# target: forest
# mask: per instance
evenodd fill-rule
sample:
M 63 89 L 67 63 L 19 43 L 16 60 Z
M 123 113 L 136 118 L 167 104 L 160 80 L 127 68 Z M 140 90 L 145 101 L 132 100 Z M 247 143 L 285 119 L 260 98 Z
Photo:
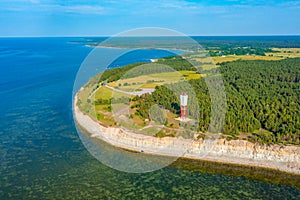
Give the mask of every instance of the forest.
M 274 61 L 260 60 L 240 60 L 232 62 L 224 62 L 219 65 L 218 70 L 221 72 L 226 91 L 226 98 L 227 102 L 225 123 L 222 132 L 228 139 L 236 138 L 245 135 L 246 139 L 251 141 L 269 144 L 273 143 L 294 144 L 299 145 L 300 137 L 300 58 L 289 58 L 287 59 Z M 135 114 L 143 119 L 149 119 L 149 110 L 152 105 L 156 104 L 160 105 L 171 112 L 178 115 L 180 111 L 178 99 L 172 89 L 181 87 L 180 83 L 174 83 L 165 85 L 157 86 L 152 94 L 146 94 L 141 97 L 137 96 L 132 99 L 135 108 L 137 108 Z M 208 131 L 209 126 L 211 119 L 211 101 L 209 91 L 203 78 L 187 80 L 196 94 L 197 99 L 189 98 L 188 116 L 194 116 L 199 115 L 198 122 L 198 130 L 204 133 Z M 112 82 L 124 78 L 124 74 L 130 70 L 133 70 L 130 76 L 138 76 L 149 73 L 149 71 L 137 70 L 135 74 L 134 68 L 144 63 L 136 63 L 124 67 L 107 70 L 100 75 L 99 83 L 108 82 Z M 167 65 L 178 71 L 183 70 L 196 70 L 188 61 L 178 56 L 159 59 L 157 63 Z M 209 73 L 209 69 L 197 72 L 200 73 Z
M 219 69 L 222 74 L 226 90 L 227 106 L 226 121 L 222 132 L 230 138 L 236 138 L 241 134 L 247 135 L 247 139 L 251 141 L 270 144 L 273 143 L 294 144 L 299 145 L 300 135 L 300 58 L 295 58 L 276 61 L 245 61 L 241 60 L 233 62 L 227 62 L 220 65 Z M 138 111 L 135 113 L 143 118 L 148 118 L 148 111 L 151 105 L 157 104 L 161 105 L 172 112 L 178 114 L 180 107 L 175 95 L 169 88 L 177 87 L 175 82 L 172 86 L 157 86 L 155 92 L 134 98 Z M 206 133 L 210 122 L 210 99 L 209 92 L 203 79 L 199 79 L 189 80 L 189 82 L 196 94 L 198 101 L 200 113 L 198 130 Z M 193 103 L 188 110 L 188 115 L 193 115 Z
M 193 43 L 198 43 L 205 49 L 223 50 L 247 47 L 250 49 L 259 49 L 282 48 L 300 48 L 300 36 L 191 36 L 190 38 L 195 42 Z M 105 42 L 106 37 L 99 37 L 91 38 L 84 38 L 77 41 L 72 41 L 78 43 L 82 43 L 91 46 L 103 46 L 126 47 L 130 47 L 141 48 L 146 47 L 153 46 L 157 48 L 161 45 L 161 47 L 168 48 L 168 47 L 184 49 L 191 48 L 192 44 L 185 44 L 188 40 L 189 37 L 167 37 L 133 37 L 125 39 L 121 37 L 119 38 L 115 37 Z M 180 44 L 180 39 L 182 41 Z
M 130 78 L 125 75 L 130 69 L 130 75 L 133 76 L 140 76 L 144 74 L 149 74 L 149 70 L 148 72 L 147 69 L 141 70 L 136 70 L 136 73 L 134 70 L 135 67 L 148 63 L 144 62 L 146 63 L 139 62 L 139 63 L 132 64 L 122 67 L 110 69 L 107 70 L 102 73 L 99 79 L 99 83 L 105 81 L 108 83 L 111 82 L 119 80 L 121 78 Z M 196 69 L 192 64 L 188 62 L 180 56 L 171 56 L 160 59 L 156 62 L 156 64 L 160 64 L 168 66 L 170 66 L 172 71 L 176 70 L 177 71 L 188 70 L 195 71 Z M 152 74 L 153 73 L 158 73 L 162 72 L 161 69 L 157 68 L 158 70 L 159 71 L 155 72 L 155 67 L 154 69 L 150 69 Z M 163 71 L 167 72 L 166 69 L 165 67 Z
M 248 47 L 243 47 L 245 48 L 239 47 L 227 47 L 225 46 L 221 49 L 217 48 L 212 50 L 209 50 L 209 55 L 212 56 L 216 56 L 233 55 L 256 55 L 265 56 L 267 52 L 268 53 L 273 53 L 277 52 L 269 48 L 260 48 L 254 47 L 256 48 Z
M 297 36 L 192 36 L 192 38 L 200 44 L 206 49 L 217 47 L 220 49 L 233 48 L 242 47 L 265 48 L 299 48 L 300 46 L 300 38 Z

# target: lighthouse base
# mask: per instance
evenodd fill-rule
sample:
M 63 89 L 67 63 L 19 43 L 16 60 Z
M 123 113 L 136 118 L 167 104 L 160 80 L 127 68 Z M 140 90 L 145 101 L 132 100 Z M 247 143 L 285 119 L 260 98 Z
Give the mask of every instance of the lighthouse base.
M 175 120 L 183 122 L 188 122 L 193 120 L 189 118 L 185 118 L 177 117 L 179 118 L 175 118 Z

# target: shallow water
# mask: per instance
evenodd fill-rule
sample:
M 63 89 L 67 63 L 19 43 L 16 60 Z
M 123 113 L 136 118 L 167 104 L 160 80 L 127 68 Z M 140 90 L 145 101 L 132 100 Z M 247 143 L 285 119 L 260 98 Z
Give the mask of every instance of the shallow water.
M 68 42 L 70 38 L 12 38 L 8 39 L 0 39 L 1 74 L 0 85 L 0 108 L 1 112 L 0 119 L 0 199 L 48 199 L 52 198 L 67 199 L 89 199 L 93 198 L 102 199 L 202 199 L 212 198 L 221 199 L 300 199 L 300 190 L 290 185 L 262 181 L 246 178 L 240 174 L 232 168 L 227 168 L 233 173 L 222 173 L 223 170 L 212 171 L 204 168 L 192 167 L 191 163 L 178 163 L 155 172 L 140 174 L 130 174 L 114 170 L 102 164 L 90 155 L 81 143 L 75 128 L 72 113 L 72 89 L 77 70 L 84 59 L 91 49 L 81 44 L 73 44 Z M 127 62 L 137 62 L 136 58 L 132 56 Z M 217 169 L 219 165 L 210 165 L 210 169 Z M 149 59 L 148 53 L 143 59 Z

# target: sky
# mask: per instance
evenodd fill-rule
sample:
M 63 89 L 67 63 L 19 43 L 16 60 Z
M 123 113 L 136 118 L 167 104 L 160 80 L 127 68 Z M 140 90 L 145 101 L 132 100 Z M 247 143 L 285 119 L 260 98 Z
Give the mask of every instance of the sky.
M 146 27 L 158 27 L 172 29 L 188 35 L 202 35 L 206 36 L 231 35 L 300 35 L 300 0 L 271 0 L 267 1 L 257 0 L 202 0 L 198 1 L 194 0 L 111 0 L 0 0 L 0 37 L 48 36 L 111 36 L 127 30 Z

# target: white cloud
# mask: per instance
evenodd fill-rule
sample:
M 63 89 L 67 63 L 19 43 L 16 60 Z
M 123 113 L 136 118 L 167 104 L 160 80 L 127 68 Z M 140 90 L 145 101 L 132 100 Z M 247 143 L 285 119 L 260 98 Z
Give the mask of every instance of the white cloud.
M 2 7 L 0 3 L 0 10 L 15 11 L 23 12 L 24 11 L 34 12 L 53 13 L 64 13 L 85 14 L 102 15 L 106 14 L 109 9 L 105 7 L 96 5 L 84 5 L 86 4 L 80 5 L 71 5 L 51 4 L 47 4 L 43 3 L 42 4 L 40 0 L 27 0 L 27 5 L 23 0 L 23 3 L 10 5 L 2 5 Z M 32 4 L 28 4 L 29 1 Z
M 54 6 L 54 9 L 57 9 L 58 11 L 65 12 L 73 13 L 86 14 L 101 14 L 101 15 L 106 13 L 106 9 L 104 7 L 100 6 L 81 5 L 67 6 L 56 6 L 58 5 Z
M 40 0 L 28 0 L 32 3 L 40 3 Z
M 226 0 L 238 3 L 231 5 L 204 4 L 200 2 L 193 2 L 186 0 L 164 0 L 160 1 L 144 0 L 143 1 L 137 0 L 123 0 L 118 1 L 114 0 L 104 0 L 100 1 L 96 0 L 76 0 L 72 1 L 60 0 L 10 0 L 16 3 L 2 4 L 0 1 L 0 10 L 21 11 L 51 13 L 69 13 L 87 15 L 119 15 L 123 14 L 128 15 L 132 15 L 155 16 L 160 14 L 164 14 L 168 16 L 175 15 L 208 15 L 212 14 L 215 15 L 230 14 L 233 12 L 243 12 L 243 11 L 264 6 L 268 7 L 270 5 L 251 5 L 239 2 L 235 0 Z M 290 0 L 280 6 L 284 8 L 299 8 L 297 1 Z
M 281 6 L 293 8 L 299 8 L 300 6 L 300 1 L 287 1 L 283 3 L 282 2 Z

